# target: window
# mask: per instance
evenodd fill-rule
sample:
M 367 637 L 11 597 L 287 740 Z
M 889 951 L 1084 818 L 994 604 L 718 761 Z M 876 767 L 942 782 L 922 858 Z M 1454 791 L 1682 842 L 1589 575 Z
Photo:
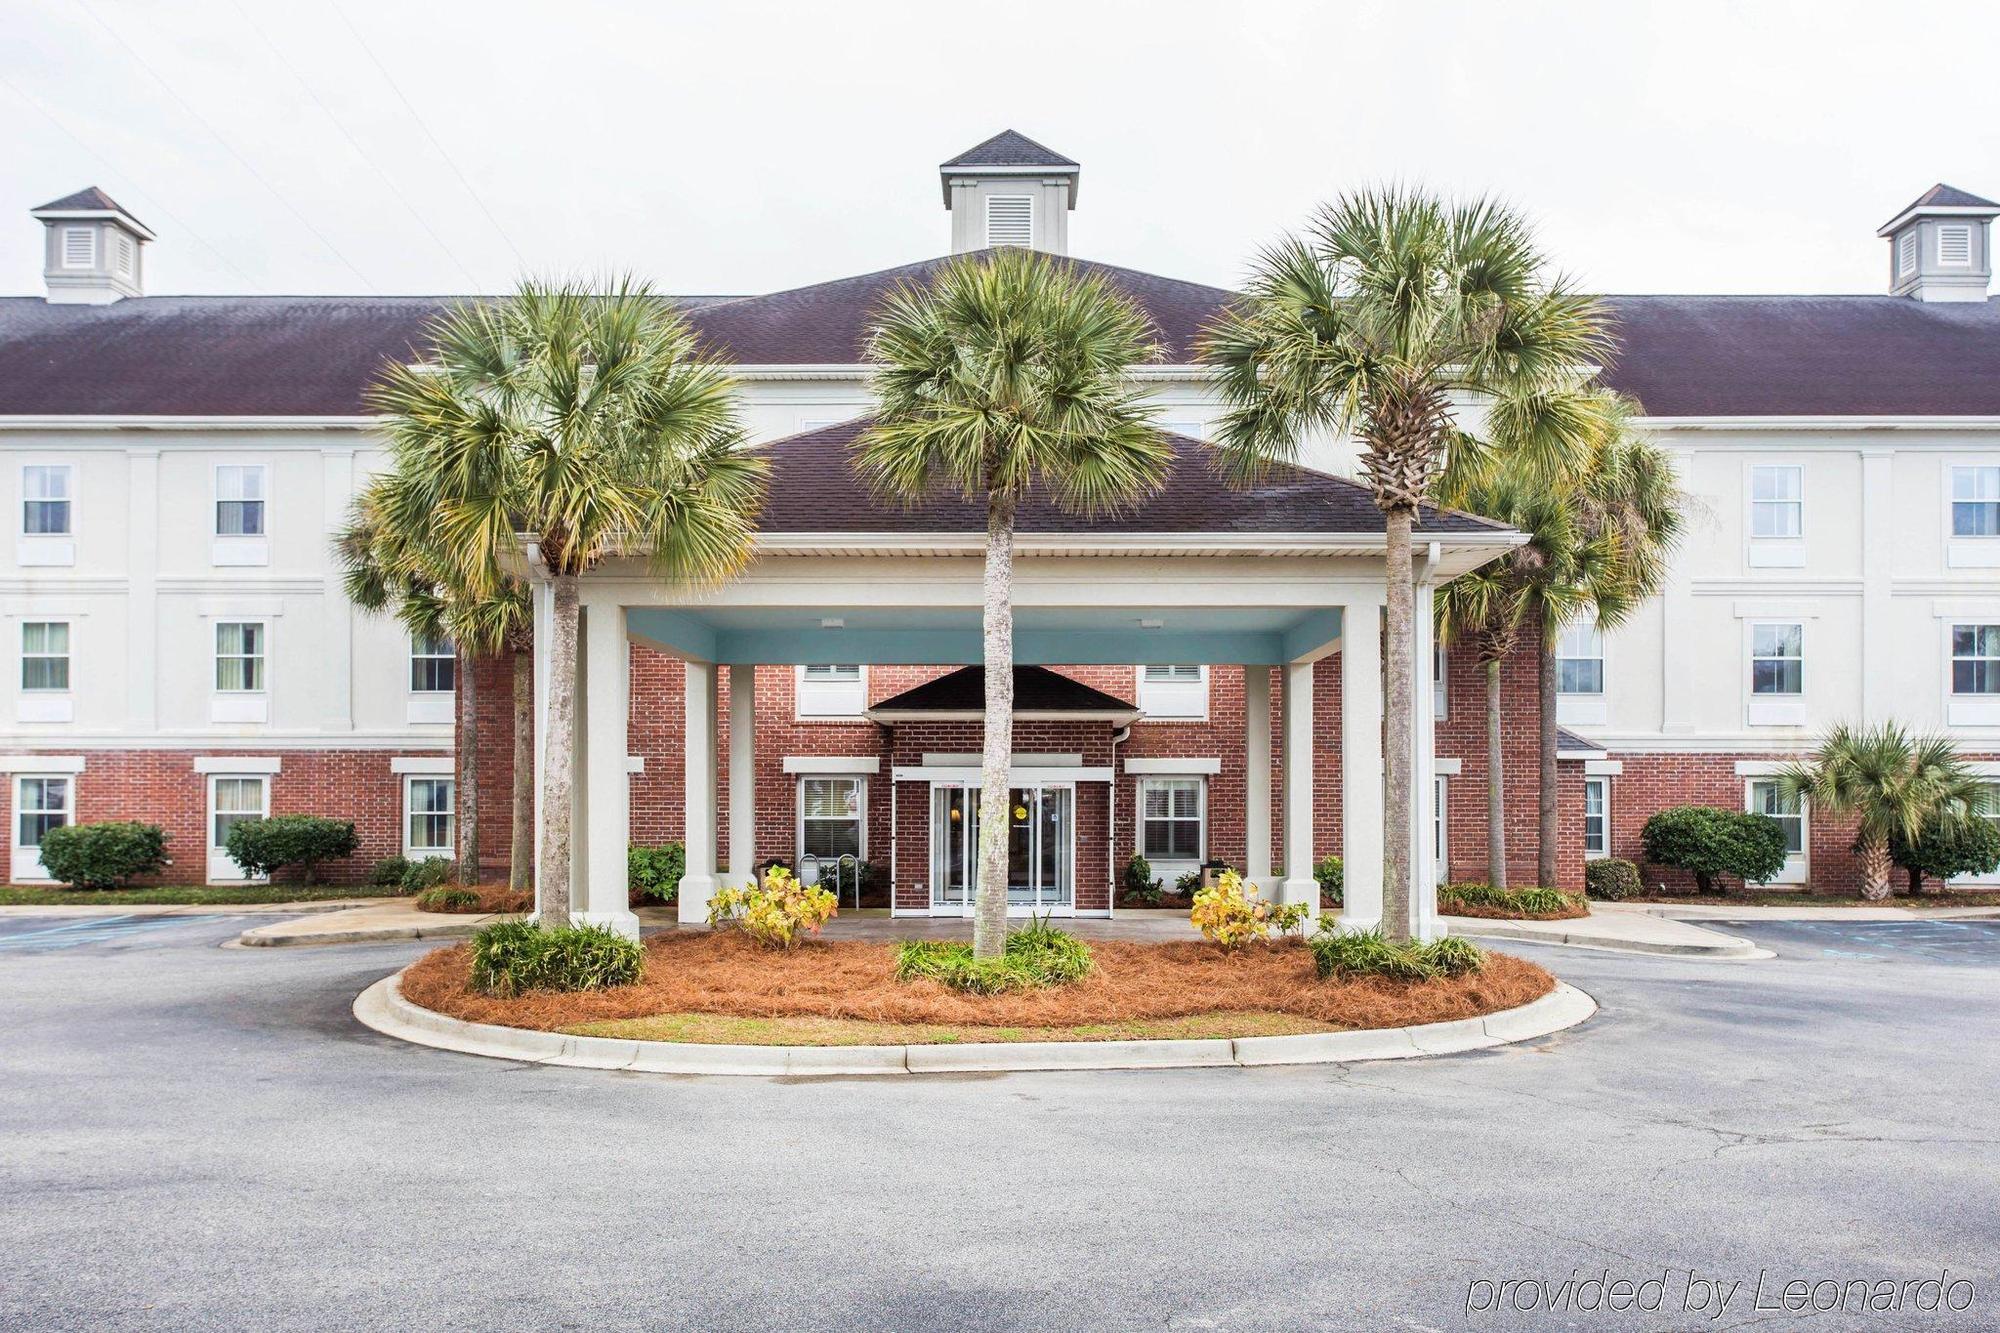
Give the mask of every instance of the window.
M 1438 644 L 1434 646 L 1433 663 L 1433 678 L 1432 687 L 1434 719 L 1443 720 L 1448 717 L 1447 652 L 1443 644 Z
M 1140 666 L 1138 673 L 1138 705 L 1149 718 L 1203 719 L 1208 715 L 1207 667 L 1198 665 L 1160 664 Z
M 23 777 L 18 780 L 18 811 L 15 846 L 23 848 L 39 848 L 46 833 L 51 829 L 67 826 L 71 819 L 71 778 L 59 776 Z
M 1785 834 L 1785 846 L 1788 857 L 1802 855 L 1805 849 L 1803 806 L 1797 797 L 1786 799 L 1777 781 L 1753 781 L 1749 786 L 1749 808 L 1752 813 L 1764 814 L 1777 820 Z
M 219 536 L 259 536 L 265 534 L 265 469 L 260 465 L 219 465 L 215 470 L 216 492 L 215 534 Z
M 1559 638 L 1556 653 L 1558 677 L 1558 692 L 1563 694 L 1600 695 L 1604 692 L 1603 646 L 1601 633 L 1595 624 L 1584 621 L 1567 626 Z
M 1795 623 L 1753 624 L 1751 628 L 1751 688 L 1754 695 L 1802 695 L 1803 656 L 1802 651 L 1803 626 Z
M 1751 470 L 1751 534 L 1753 538 L 1795 539 L 1802 535 L 1802 467 L 1794 465 L 1754 466 Z
M 62 229 L 62 267 L 66 269 L 89 269 L 96 267 L 96 230 L 87 226 L 71 226 Z
M 1031 246 L 1033 239 L 1033 196 L 1005 196 L 993 195 L 985 199 L 986 246 Z
M 1951 628 L 1951 692 L 1955 695 L 2000 695 L 2000 624 L 1954 624 Z
M 266 626 L 259 622 L 219 622 L 216 627 L 216 689 L 221 692 L 261 692 L 265 687 L 265 652 Z
M 1940 266 L 1969 267 L 1972 262 L 1972 239 L 1970 226 L 1962 224 L 1942 224 L 1937 227 L 1937 259 Z
M 2000 535 L 2000 466 L 1954 466 L 1951 470 L 1951 535 L 1959 537 L 1971 536 L 1986 537 Z
M 1150 860 L 1199 862 L 1203 855 L 1204 782 L 1197 778 L 1142 779 L 1140 786 L 1141 851 Z
M 406 854 L 411 856 L 450 855 L 454 849 L 455 783 L 449 778 L 412 776 L 406 780 Z
M 24 622 L 22 629 L 22 665 L 21 688 L 28 691 L 67 691 L 70 687 L 69 628 L 68 622 Z
M 1586 777 L 1584 784 L 1584 816 L 1583 845 L 1585 857 L 1602 857 L 1608 855 L 1608 806 L 1609 778 L 1604 776 Z
M 863 779 L 851 777 L 801 778 L 799 847 L 801 857 L 810 856 L 826 861 L 849 855 L 861 857 L 863 847 Z
M 62 536 L 71 534 L 72 470 L 68 465 L 27 465 L 22 469 L 23 487 L 22 531 L 25 535 L 46 536 Z
M 212 779 L 210 846 L 217 849 L 226 848 L 229 829 L 237 823 L 264 818 L 266 813 L 266 779 L 259 776 L 217 777 Z
M 442 634 L 413 634 L 411 644 L 411 691 L 421 693 L 450 693 L 455 687 L 455 649 L 450 639 Z
M 865 670 L 858 664 L 813 664 L 799 667 L 796 685 L 797 715 L 803 719 L 849 719 L 861 717 L 866 705 Z
M 1901 235 L 1897 242 L 1898 268 L 1899 276 L 1907 277 L 1915 273 L 1917 267 L 1918 241 L 1916 230 L 1912 228 Z

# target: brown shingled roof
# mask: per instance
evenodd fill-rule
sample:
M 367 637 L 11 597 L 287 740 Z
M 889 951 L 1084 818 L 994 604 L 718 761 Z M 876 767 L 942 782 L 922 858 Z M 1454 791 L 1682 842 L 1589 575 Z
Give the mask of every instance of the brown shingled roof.
M 1013 669 L 1015 714 L 1041 713 L 1136 714 L 1134 704 L 1042 666 L 1016 665 Z M 965 666 L 879 702 L 867 711 L 872 715 L 884 713 L 953 713 L 982 714 L 984 706 L 984 666 Z
M 940 169 L 986 167 L 1043 167 L 1076 169 L 1078 163 L 1008 128 L 942 164 Z

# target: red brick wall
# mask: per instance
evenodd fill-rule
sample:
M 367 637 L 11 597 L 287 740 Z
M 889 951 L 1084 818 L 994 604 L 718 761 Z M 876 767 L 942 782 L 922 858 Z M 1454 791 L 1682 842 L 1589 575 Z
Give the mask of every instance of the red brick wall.
M 73 776 L 72 803 L 76 823 L 133 819 L 162 825 L 169 833 L 168 854 L 173 864 L 152 883 L 199 884 L 206 880 L 208 775 L 195 772 L 194 759 L 202 755 L 248 756 L 261 754 L 255 745 L 193 750 L 86 751 L 85 771 Z M 354 820 L 362 843 L 355 856 L 321 867 L 322 878 L 337 884 L 364 882 L 375 860 L 402 853 L 402 778 L 391 772 L 392 751 L 287 751 L 280 753 L 281 772 L 268 776 L 271 814 L 307 814 Z M 0 804 L 11 822 L 14 782 L 0 783 Z M 12 823 L 7 837 L 0 839 L 0 855 L 8 856 L 7 877 L 12 880 Z

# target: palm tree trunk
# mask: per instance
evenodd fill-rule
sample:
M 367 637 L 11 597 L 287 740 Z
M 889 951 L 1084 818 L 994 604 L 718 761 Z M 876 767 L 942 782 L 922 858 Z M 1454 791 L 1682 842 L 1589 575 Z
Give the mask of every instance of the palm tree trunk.
M 509 886 L 514 890 L 525 890 L 532 881 L 534 782 L 533 764 L 534 746 L 533 723 L 533 662 L 528 652 L 512 652 L 513 757 L 512 816 Z
M 978 835 L 979 874 L 975 893 L 974 958 L 998 958 L 1004 954 L 1007 926 L 1008 858 L 1011 830 L 1009 785 L 1013 701 L 1011 591 L 1014 537 L 1015 501 L 1011 495 L 989 493 L 983 595 L 983 646 L 985 690 L 984 729 Z
M 457 686 L 458 721 L 455 745 L 454 821 L 456 826 L 455 853 L 457 860 L 457 882 L 464 887 L 479 883 L 478 820 L 478 721 L 477 658 L 461 651 L 455 664 L 455 679 Z
M 1878 838 L 1864 838 L 1858 847 L 1862 876 L 1861 897 L 1874 901 L 1890 897 L 1892 865 L 1886 840 Z
M 1410 939 L 1412 840 L 1412 751 L 1414 716 L 1412 693 L 1413 657 L 1415 652 L 1412 535 L 1414 506 L 1399 505 L 1386 511 L 1386 683 L 1384 745 L 1385 788 L 1382 935 L 1392 940 Z M 1359 626 L 1359 632 L 1372 632 L 1372 627 Z
M 1552 888 L 1558 885 L 1557 847 L 1558 825 L 1557 746 L 1557 675 L 1553 637 L 1556 627 L 1547 623 L 1548 612 L 1544 611 L 1537 638 L 1538 728 L 1538 783 L 1537 886 Z
M 1485 664 L 1486 682 L 1485 698 L 1488 771 L 1487 776 L 1487 880 L 1494 888 L 1505 889 L 1508 885 L 1505 823 L 1504 774 L 1501 700 L 1502 692 L 1501 659 L 1492 659 Z
M 539 917 L 546 926 L 570 925 L 572 802 L 575 754 L 574 737 L 577 681 L 576 656 L 579 615 L 579 587 L 575 575 L 558 575 L 553 578 L 553 610 L 548 657 L 547 731 L 544 738 L 543 833 L 538 877 Z

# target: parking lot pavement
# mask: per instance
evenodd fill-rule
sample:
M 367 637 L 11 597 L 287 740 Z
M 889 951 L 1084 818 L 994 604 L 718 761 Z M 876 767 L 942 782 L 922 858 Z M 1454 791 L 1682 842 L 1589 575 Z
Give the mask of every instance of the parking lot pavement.
M 0 917 L 0 955 L 46 952 L 71 949 L 116 950 L 138 947 L 162 947 L 195 938 L 206 939 L 216 926 L 239 920 L 237 916 L 217 913 L 212 915 L 168 917 L 144 914 L 59 918 L 26 916 Z
M 2000 944 L 1990 926 L 1940 922 L 1856 924 L 1832 932 L 1746 921 L 1740 932 L 1780 955 L 1756 964 L 1509 945 L 1594 995 L 1599 1013 L 1564 1034 L 1487 1052 L 1376 1065 L 828 1079 L 696 1078 L 530 1066 L 415 1047 L 365 1030 L 349 1012 L 360 989 L 428 950 L 421 942 L 294 949 L 221 949 L 243 926 L 221 915 L 0 954 L 0 1192 L 8 1227 L 0 1329 L 814 1328 L 897 1329 L 1462 1329 L 1798 1327 L 1797 1317 L 1752 1306 L 1792 1281 L 1970 1278 L 1974 1303 L 1964 1311 L 1819 1314 L 1811 1330 L 2000 1328 L 2000 1141 L 1992 1111 L 2000 1070 Z M 1568 1281 L 1658 1282 L 1662 1305 L 1616 1316 L 1550 1307 Z M 0 938 L 55 940 L 32 924 L 8 922 Z

